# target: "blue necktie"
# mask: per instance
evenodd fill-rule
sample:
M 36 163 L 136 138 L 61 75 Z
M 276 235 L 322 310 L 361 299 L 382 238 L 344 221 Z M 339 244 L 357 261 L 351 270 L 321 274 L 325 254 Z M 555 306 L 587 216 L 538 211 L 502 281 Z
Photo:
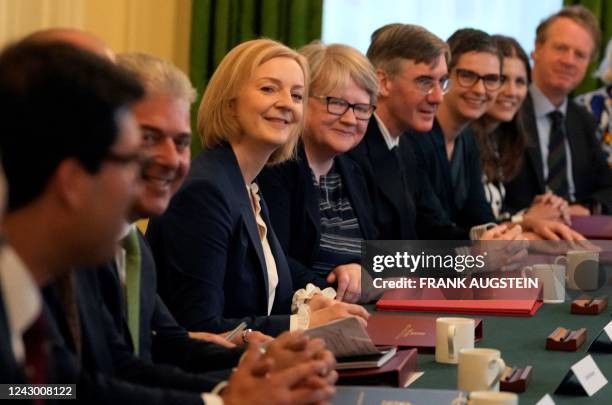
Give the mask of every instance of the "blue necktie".
M 548 172 L 547 185 L 554 193 L 564 198 L 568 198 L 567 163 L 565 144 L 566 134 L 565 124 L 563 115 L 560 111 L 556 110 L 549 113 L 548 115 L 551 120 L 551 128 L 550 132 L 548 157 L 547 161 L 548 165 Z

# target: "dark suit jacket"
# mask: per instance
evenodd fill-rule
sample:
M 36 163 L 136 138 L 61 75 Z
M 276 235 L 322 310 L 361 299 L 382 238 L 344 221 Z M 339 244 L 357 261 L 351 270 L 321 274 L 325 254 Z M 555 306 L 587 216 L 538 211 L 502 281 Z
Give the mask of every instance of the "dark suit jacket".
M 401 135 L 397 157 L 388 149 L 375 117 L 371 117 L 364 140 L 355 148 L 348 152 L 348 156 L 358 164 L 365 177 L 374 207 L 374 219 L 379 232 L 378 239 L 386 240 L 435 239 L 465 239 L 468 232 L 455 226 L 443 210 L 430 185 L 427 176 L 418 165 L 414 150 L 406 135 Z
M 480 156 L 478 146 L 472 132 L 467 130 L 460 134 L 461 142 L 456 144 L 456 152 L 460 147 L 464 157 L 462 172 L 463 180 L 466 187 L 466 195 L 460 199 L 456 198 L 456 192 L 451 179 L 451 165 L 447 157 L 442 130 L 435 119 L 432 131 L 426 134 L 410 134 L 408 137 L 414 148 L 419 166 L 428 177 L 431 185 L 442 207 L 450 219 L 460 227 L 468 229 L 476 225 L 496 221 L 491 208 L 485 197 L 482 182 L 482 172 L 480 166 Z
M 401 167 L 393 152 L 389 150 L 380 131 L 376 118 L 372 117 L 369 122 L 367 130 L 363 140 L 358 146 L 348 152 L 348 156 L 357 163 L 365 176 L 374 205 L 375 222 L 379 233 L 379 239 L 388 240 L 402 240 L 417 239 L 416 226 L 416 207 L 412 196 L 413 192 L 407 181 L 405 168 Z M 400 139 L 399 149 L 404 149 L 407 144 Z
M 603 214 L 612 214 L 612 172 L 606 163 L 606 159 L 596 138 L 597 123 L 587 110 L 568 99 L 566 122 L 567 137 L 571 153 L 573 178 L 575 186 L 575 202 L 589 206 L 595 203 L 601 204 Z M 517 176 L 506 184 L 506 196 L 505 201 L 508 210 L 515 211 L 528 207 L 535 196 L 545 192 L 546 183 L 543 174 L 541 153 L 533 103 L 529 94 L 519 112 L 523 119 L 528 139 L 528 145 L 524 153 L 522 166 Z
M 300 265 L 310 268 L 318 255 L 321 235 L 319 201 L 319 192 L 314 185 L 311 172 L 303 146 L 300 143 L 297 159 L 264 169 L 258 177 L 258 181 L 269 208 L 270 218 L 276 234 L 292 265 Z M 350 202 L 360 227 L 363 239 L 367 240 L 376 239 L 377 231 L 372 216 L 373 209 L 365 178 L 357 164 L 346 156 L 337 156 L 334 160 L 336 169 L 341 176 L 342 187 Z M 327 283 L 321 278 L 321 283 L 324 287 Z
M 157 293 L 157 280 L 155 264 L 148 243 L 138 231 L 141 257 L 140 312 L 140 343 L 139 357 L 149 363 L 165 363 L 174 365 L 188 371 L 203 372 L 213 370 L 230 369 L 237 364 L 242 353 L 242 349 L 226 349 L 219 345 L 190 338 L 186 330 L 179 325 L 169 311 Z M 133 342 L 127 324 L 124 296 L 114 261 L 98 268 L 98 276 L 102 289 L 102 293 L 105 303 L 111 314 L 116 327 L 122 334 L 127 344 L 133 349 Z
M 46 287 L 43 293 L 51 322 L 60 337 L 54 339 L 54 352 L 59 364 L 58 368 L 64 374 L 69 374 L 72 370 L 77 369 L 78 378 L 84 385 L 80 387 L 77 397 L 83 396 L 98 401 L 107 398 L 110 404 L 113 398 L 123 403 L 131 398 L 142 400 L 147 398 L 159 403 L 169 402 L 174 403 L 201 403 L 200 393 L 212 390 L 221 380 L 216 378 L 186 373 L 177 368 L 163 365 L 154 366 L 146 363 L 134 356 L 129 348 L 114 326 L 111 316 L 104 304 L 97 275 L 93 269 L 84 269 L 75 273 L 77 302 L 80 317 L 82 347 L 79 360 L 75 355 L 74 345 L 57 292 L 53 285 Z
M 261 198 L 262 216 L 268 228 L 267 237 L 276 262 L 279 280 L 271 316 L 267 315 L 268 299 L 268 279 L 262 246 L 246 186 L 233 151 L 227 143 L 214 148 L 204 150 L 193 160 L 189 174 L 184 184 L 172 199 L 166 212 L 150 222 L 147 231 L 158 269 L 159 293 L 180 324 L 188 330 L 219 332 L 227 331 L 235 327 L 242 321 L 246 321 L 249 327 L 271 335 L 276 335 L 289 328 L 289 318 L 293 288 L 292 275 L 284 253 L 271 226 L 265 202 Z M 312 279 L 312 271 L 305 275 Z

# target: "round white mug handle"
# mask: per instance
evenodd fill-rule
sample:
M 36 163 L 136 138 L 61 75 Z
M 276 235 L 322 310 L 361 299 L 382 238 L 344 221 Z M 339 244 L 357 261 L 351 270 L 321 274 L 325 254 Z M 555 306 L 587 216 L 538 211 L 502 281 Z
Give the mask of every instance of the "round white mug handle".
M 456 326 L 452 324 L 450 324 L 448 330 L 448 340 L 447 338 L 448 346 L 448 353 L 449 357 L 451 360 L 455 360 L 456 356 L 455 351 L 455 344 Z
M 528 274 L 529 277 L 534 277 L 533 271 L 533 267 L 531 266 L 526 266 L 521 269 L 521 275 L 524 279 L 527 275 L 528 272 L 532 274 Z
M 568 260 L 566 256 L 557 256 L 554 261 L 554 264 L 558 265 L 559 264 L 563 264 L 561 265 L 567 266 L 568 262 Z M 565 263 L 560 263 L 562 261 Z
M 493 388 L 500 380 L 505 370 L 506 366 L 506 365 L 503 359 L 499 358 L 496 358 L 491 360 L 489 364 L 490 369 L 492 365 L 497 364 L 499 368 L 497 375 L 493 378 L 492 382 L 489 385 L 489 390 L 493 389 Z

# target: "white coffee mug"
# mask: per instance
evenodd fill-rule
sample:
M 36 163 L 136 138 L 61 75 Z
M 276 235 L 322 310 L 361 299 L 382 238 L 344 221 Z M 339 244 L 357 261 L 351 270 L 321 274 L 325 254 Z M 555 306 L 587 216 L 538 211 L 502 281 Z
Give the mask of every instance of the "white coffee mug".
M 454 317 L 442 317 L 436 319 L 436 337 L 435 358 L 436 362 L 442 363 L 457 364 L 458 358 L 459 350 L 466 348 L 473 348 L 475 337 L 475 323 L 474 319 Z
M 499 383 L 506 366 L 499 350 L 483 348 L 473 348 L 471 349 L 463 349 L 459 352 L 458 375 L 458 389 L 465 391 L 499 391 Z
M 566 283 L 568 288 L 574 290 L 595 290 L 598 288 L 599 266 L 599 253 L 594 251 L 586 250 L 569 250 L 565 256 L 558 256 L 555 260 L 555 264 L 562 264 L 566 265 Z M 576 274 L 579 267 L 580 274 Z
M 523 277 L 534 277 L 538 279 L 538 284 L 542 286 L 543 296 L 544 303 L 563 303 L 565 300 L 565 266 L 558 264 L 538 264 L 531 266 L 526 266 L 522 271 Z

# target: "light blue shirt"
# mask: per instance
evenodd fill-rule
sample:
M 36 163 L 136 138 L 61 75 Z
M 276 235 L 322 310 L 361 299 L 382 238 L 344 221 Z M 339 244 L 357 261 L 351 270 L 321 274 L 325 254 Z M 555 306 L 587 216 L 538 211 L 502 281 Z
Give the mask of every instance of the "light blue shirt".
M 542 158 L 542 164 L 543 176 L 546 182 L 548 174 L 548 169 L 547 160 L 548 156 L 551 125 L 552 124 L 548 114 L 555 110 L 559 110 L 563 115 L 566 120 L 567 116 L 567 108 L 568 102 L 567 97 L 563 102 L 559 108 L 555 107 L 545 95 L 538 88 L 533 82 L 529 88 L 530 95 L 533 101 L 534 109 L 539 141 L 540 150 Z M 575 186 L 572 171 L 572 163 L 571 152 L 568 140 L 566 137 L 565 142 L 567 169 L 567 175 L 569 198 L 572 203 L 575 199 Z

